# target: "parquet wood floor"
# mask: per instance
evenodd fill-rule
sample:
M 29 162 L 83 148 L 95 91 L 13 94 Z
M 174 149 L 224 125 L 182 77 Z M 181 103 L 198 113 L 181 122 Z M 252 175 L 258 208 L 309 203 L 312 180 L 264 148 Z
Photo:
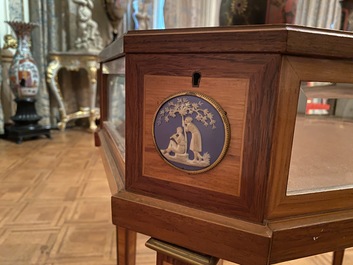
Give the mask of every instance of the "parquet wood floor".
M 21 145 L 0 139 L 0 265 L 111 265 L 116 264 L 115 241 L 115 227 L 111 224 L 110 203 L 110 193 L 104 170 L 99 153 L 93 142 L 93 135 L 75 127 L 64 132 L 52 131 L 52 140 L 44 139 L 25 141 Z M 150 265 L 155 264 L 155 253 L 144 246 L 147 236 L 139 234 L 137 246 L 137 265 Z M 304 259 L 283 263 L 283 265 L 330 265 L 331 254 L 326 254 Z M 353 264 L 353 251 L 349 249 L 343 264 L 348 265 Z M 224 261 L 224 265 L 233 264 Z

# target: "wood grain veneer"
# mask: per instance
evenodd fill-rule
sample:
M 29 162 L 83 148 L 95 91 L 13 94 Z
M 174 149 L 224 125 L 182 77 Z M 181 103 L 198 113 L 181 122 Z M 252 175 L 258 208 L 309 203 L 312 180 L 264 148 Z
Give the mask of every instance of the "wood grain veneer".
M 131 31 L 124 39 L 124 51 L 128 53 L 230 53 L 241 53 L 243 52 L 292 54 L 313 57 L 322 57 L 353 58 L 353 53 L 351 46 L 353 36 L 353 32 L 313 28 L 294 25 L 266 25 L 265 27 L 261 25 L 251 25 L 249 26 L 239 26 L 215 28 L 180 29 L 145 31 Z
M 199 88 L 191 88 L 191 77 L 146 75 L 144 84 L 145 92 L 144 107 L 143 170 L 142 174 L 147 177 L 160 179 L 190 186 L 218 192 L 239 197 L 240 190 L 242 157 L 245 119 L 245 114 L 247 107 L 247 99 L 249 84 L 249 79 L 213 78 L 202 77 L 202 81 Z M 157 110 L 162 101 L 171 95 L 180 92 L 181 89 L 206 94 L 218 102 L 223 108 L 227 115 L 231 128 L 231 136 L 230 145 L 226 155 L 219 165 L 215 167 L 212 171 L 194 175 L 170 167 L 156 151 L 152 133 L 153 121 Z M 233 174 L 226 174 L 231 171 Z
M 158 239 L 179 245 L 187 248 L 214 256 L 237 262 L 245 265 L 262 264 L 266 263 L 267 255 L 269 250 L 271 233 L 265 226 L 249 223 L 202 211 L 172 203 L 133 193 L 123 191 L 112 197 L 112 202 L 113 224 L 131 229 L 139 232 L 143 232 Z M 209 231 L 214 231 L 214 233 L 209 233 Z
M 280 57 L 276 55 L 249 55 L 215 54 L 203 55 L 195 54 L 189 55 L 177 54 L 175 55 L 131 55 L 127 57 L 127 86 L 126 97 L 133 100 L 127 102 L 126 125 L 127 130 L 136 133 L 127 135 L 126 173 L 129 177 L 126 184 L 126 189 L 136 192 L 205 209 L 230 216 L 235 216 L 256 221 L 262 222 L 265 184 L 265 180 L 268 170 L 268 161 L 270 152 L 272 127 L 277 89 L 277 75 Z M 182 90 L 192 89 L 191 84 L 191 76 L 197 69 L 206 81 L 197 91 L 213 97 L 218 101 L 227 98 L 224 107 L 231 117 L 239 114 L 230 124 L 232 132 L 244 134 L 244 138 L 238 138 L 238 146 L 230 146 L 229 156 L 225 158 L 224 165 L 230 164 L 227 159 L 240 160 L 234 163 L 235 167 L 240 165 L 238 172 L 228 171 L 228 175 L 223 177 L 224 181 L 230 181 L 230 188 L 235 187 L 234 191 L 224 188 L 212 189 L 212 183 L 217 177 L 218 171 L 217 167 L 210 171 L 206 172 L 208 181 L 202 180 L 199 184 L 185 183 L 185 178 L 191 180 L 190 176 L 177 172 L 156 157 L 157 151 L 151 144 L 151 136 L 147 137 L 148 132 L 152 133 L 150 126 L 152 111 L 157 111 L 145 103 L 156 104 L 170 92 L 177 92 L 177 83 L 167 88 L 160 85 L 152 88 L 156 90 L 153 95 L 160 94 L 157 98 L 144 94 L 152 89 L 145 87 L 145 77 L 153 75 L 162 76 L 175 80 L 174 75 L 183 77 Z M 240 113 L 233 114 L 237 109 L 232 107 L 233 103 L 242 102 L 232 98 L 238 96 L 237 87 L 223 88 L 222 81 L 212 91 L 206 80 L 216 80 L 215 78 L 249 80 L 249 86 L 247 94 L 247 100 Z M 144 155 L 151 157 L 148 164 L 157 161 L 155 166 L 149 165 L 144 169 Z M 167 180 L 170 175 L 185 176 L 179 182 Z M 238 126 L 244 126 L 244 133 L 238 130 Z M 241 184 L 241 193 L 237 192 L 240 180 Z M 238 152 L 243 149 L 243 160 Z M 148 177 L 158 168 L 154 177 Z M 145 112 L 150 114 L 147 119 Z M 244 120 L 239 120 L 242 115 Z M 190 82 L 187 86 L 187 78 Z M 239 181 L 239 170 L 241 174 Z

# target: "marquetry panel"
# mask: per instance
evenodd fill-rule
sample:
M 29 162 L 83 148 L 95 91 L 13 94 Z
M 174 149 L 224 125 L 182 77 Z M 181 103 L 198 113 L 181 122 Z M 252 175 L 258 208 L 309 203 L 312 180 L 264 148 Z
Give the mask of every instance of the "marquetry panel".
M 10 214 L 14 209 L 13 205 L 11 204 L 5 205 L 1 205 L 0 203 L 0 228 L 2 224 L 6 219 L 7 219 Z
M 9 265 L 48 264 L 77 265 L 81 264 L 92 265 L 116 265 L 115 244 L 115 227 L 111 224 L 110 203 L 110 192 L 105 177 L 102 163 L 98 151 L 94 146 L 92 134 L 81 130 L 71 129 L 61 133 L 57 131 L 52 132 L 52 140 L 42 139 L 30 141 L 25 141 L 20 145 L 0 139 L 0 163 L 7 166 L 1 167 L 0 204 L 0 265 Z M 87 249 L 93 253 L 94 257 L 89 253 L 79 253 Z M 71 159 L 73 166 L 69 166 Z
M 49 182 L 69 182 L 73 184 L 78 185 L 82 182 L 85 177 L 86 179 L 85 173 L 86 172 L 79 168 L 70 169 L 70 174 L 68 174 L 68 170 L 64 168 L 56 168 L 52 170 L 47 178 L 48 183 Z
M 51 246 L 55 240 L 57 231 L 53 229 L 45 229 L 41 230 L 31 229 L 30 230 L 21 228 L 23 229 L 8 229 L 0 239 L 0 264 L 4 265 L 17 264 L 23 265 L 26 264 L 43 264 L 47 258 Z
M 110 223 L 111 215 L 109 199 L 101 198 L 102 199 L 90 200 L 81 200 L 77 202 L 72 212 L 68 217 L 69 222 L 105 222 Z
M 146 75 L 144 85 L 144 113 L 143 164 L 143 175 L 154 178 L 162 179 L 170 182 L 174 182 L 191 186 L 219 192 L 231 195 L 238 196 L 240 191 L 244 123 L 247 104 L 247 97 L 249 86 L 249 79 L 214 78 L 202 78 L 199 88 L 196 89 L 191 87 L 191 77 L 183 77 Z M 199 92 L 209 96 L 219 104 L 227 114 L 227 118 L 230 124 L 231 138 L 229 147 L 226 155 L 220 163 L 208 173 L 208 171 L 195 175 L 190 175 L 189 173 L 178 170 L 165 163 L 156 148 L 154 143 L 152 134 L 154 117 L 162 101 L 170 96 L 184 90 Z M 220 123 L 216 126 L 222 126 Z
M 60 232 L 51 252 L 51 258 L 61 258 L 59 259 L 74 258 L 78 259 L 81 258 L 100 258 L 102 259 L 110 257 L 111 245 L 115 238 L 115 230 L 113 226 L 107 227 L 109 226 L 97 224 L 95 225 L 91 225 L 71 225 L 63 226 Z
M 31 203 L 27 203 L 24 205 L 19 205 L 16 209 L 16 213 L 12 215 L 12 217 L 7 221 L 7 225 L 15 226 L 26 225 L 29 223 L 37 227 L 39 226 L 54 227 L 59 224 L 62 220 L 63 216 L 68 212 L 69 205 L 62 203 L 62 204 L 43 202 L 35 202 Z
M 67 170 L 76 169 L 80 169 L 82 170 L 86 168 L 88 164 L 88 161 L 86 160 L 79 160 L 68 157 L 64 157 L 60 162 L 57 168 Z
M 281 57 L 277 55 L 255 54 L 156 54 L 130 55 L 126 58 L 126 107 L 126 130 L 131 133 L 126 134 L 126 190 L 147 194 L 167 200 L 185 204 L 219 213 L 261 221 L 265 192 L 265 181 L 268 171 L 269 147 L 271 143 L 272 124 L 274 120 L 274 103 L 276 98 L 279 66 Z M 164 99 L 176 93 L 186 91 L 199 92 L 214 99 L 226 111 L 230 124 L 230 146 L 224 158 L 219 165 L 208 171 L 192 176 L 171 167 L 162 160 L 153 143 L 152 128 L 153 116 Z M 199 72 L 201 76 L 199 87 L 192 87 L 192 77 L 195 72 Z
M 40 185 L 34 189 L 32 197 L 36 199 L 45 200 L 54 200 L 71 201 L 75 200 L 75 199 L 78 195 L 80 188 L 78 185 L 73 185 L 68 187 L 66 182 L 45 182 Z
M 23 199 L 30 189 L 29 188 L 26 184 L 18 183 L 1 183 L 0 188 L 0 201 L 9 203 L 12 202 L 17 202 Z
M 3 157 L 0 161 L 0 170 L 2 171 L 7 169 L 16 164 L 17 158 L 15 157 L 7 157 L 4 155 L 1 156 Z
M 4 170 L 4 176 L 2 179 L 3 182 L 12 183 L 21 183 L 25 184 L 30 185 L 35 183 L 41 179 L 47 177 L 50 172 L 50 170 L 44 169 L 40 170 L 30 171 L 27 169 L 19 168 L 15 170 Z
M 100 181 L 92 181 L 85 183 L 82 187 L 82 189 L 80 193 L 80 197 L 87 198 L 109 198 L 111 194 L 110 193 L 109 187 L 104 182 Z
M 50 168 L 56 165 L 60 160 L 59 160 L 55 157 L 53 157 L 43 154 L 44 155 L 28 156 L 26 160 L 22 162 L 19 166 L 23 168 L 30 168 L 39 170 L 45 168 Z

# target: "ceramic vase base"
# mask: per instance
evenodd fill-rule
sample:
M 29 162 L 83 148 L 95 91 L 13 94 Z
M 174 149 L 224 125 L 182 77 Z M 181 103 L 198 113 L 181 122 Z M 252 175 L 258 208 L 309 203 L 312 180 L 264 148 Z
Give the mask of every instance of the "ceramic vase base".
M 13 140 L 18 144 L 22 143 L 23 140 L 28 139 L 36 139 L 40 137 L 41 136 L 45 136 L 50 139 L 51 137 L 50 133 L 50 129 L 37 124 L 38 125 L 26 125 L 22 126 L 12 125 L 5 127 L 5 138 L 9 140 Z
M 19 98 L 15 99 L 17 104 L 17 108 L 16 113 L 17 114 L 10 118 L 16 123 L 12 125 L 5 126 L 5 138 L 9 139 L 14 140 L 18 143 L 21 143 L 25 139 L 33 139 L 45 134 L 46 138 L 50 138 L 50 129 L 38 124 L 38 121 L 42 118 L 36 113 L 35 104 L 36 100 L 33 98 Z
M 16 114 L 10 118 L 17 126 L 29 125 L 31 124 L 36 125 L 41 118 L 42 117 L 38 115 L 36 111 L 35 106 L 36 99 L 32 98 L 16 98 L 15 101 L 17 104 Z

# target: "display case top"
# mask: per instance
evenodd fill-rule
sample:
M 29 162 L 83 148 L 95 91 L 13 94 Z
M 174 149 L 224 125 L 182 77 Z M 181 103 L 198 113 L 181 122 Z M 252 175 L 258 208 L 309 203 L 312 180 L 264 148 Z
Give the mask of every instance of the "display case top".
M 353 33 L 344 31 L 332 30 L 284 24 L 280 25 L 255 25 L 224 27 L 194 28 L 180 29 L 130 31 L 122 37 L 114 42 L 103 51 L 99 56 L 101 61 L 111 60 L 125 53 L 216 53 L 242 52 L 277 53 L 299 55 L 314 56 L 323 57 L 321 56 L 348 58 L 353 58 L 353 50 L 351 49 L 353 37 Z

